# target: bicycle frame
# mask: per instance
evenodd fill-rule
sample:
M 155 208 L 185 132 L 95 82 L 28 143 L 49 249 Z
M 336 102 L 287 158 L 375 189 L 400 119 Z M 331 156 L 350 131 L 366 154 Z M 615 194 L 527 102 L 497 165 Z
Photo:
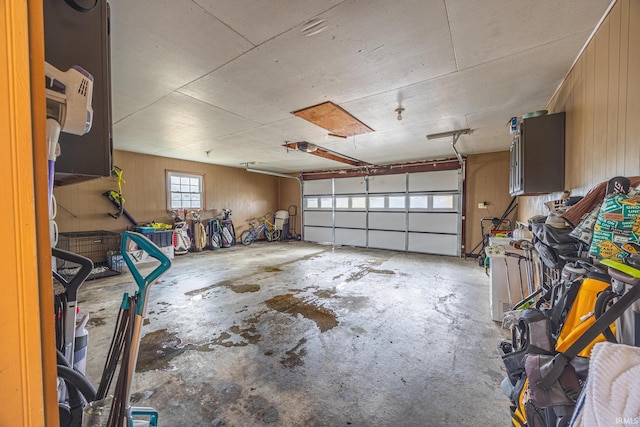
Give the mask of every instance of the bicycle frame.
M 261 234 L 265 234 L 265 238 L 266 238 L 266 234 L 268 230 L 266 224 L 264 223 L 259 223 L 257 226 L 255 222 L 250 222 L 250 226 L 249 235 L 252 240 L 257 240 L 259 239 Z
M 259 219 L 254 219 L 249 222 L 250 229 L 243 231 L 240 237 L 240 241 L 246 246 L 250 245 L 253 241 L 258 240 L 261 234 L 264 234 L 266 240 L 270 241 L 279 240 L 280 236 L 280 231 L 278 227 L 269 223 L 265 216 Z M 267 226 L 271 224 L 271 228 Z

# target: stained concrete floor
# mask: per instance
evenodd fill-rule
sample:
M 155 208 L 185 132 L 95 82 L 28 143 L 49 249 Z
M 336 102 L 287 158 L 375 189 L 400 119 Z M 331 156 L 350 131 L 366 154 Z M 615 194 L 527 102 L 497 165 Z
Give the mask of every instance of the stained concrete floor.
M 505 371 L 495 348 L 505 332 L 489 318 L 488 278 L 475 262 L 448 257 L 317 245 L 300 242 L 267 243 L 259 241 L 248 247 L 240 246 L 176 257 L 170 270 L 150 289 L 147 319 L 143 328 L 140 352 L 133 384 L 133 404 L 157 408 L 160 426 L 509 426 L 508 401 L 499 388 Z M 135 290 L 135 283 L 129 273 L 118 276 L 86 282 L 79 294 L 80 310 L 90 313 L 87 376 L 97 387 L 123 292 Z M 150 270 L 148 265 L 140 268 L 144 275 Z

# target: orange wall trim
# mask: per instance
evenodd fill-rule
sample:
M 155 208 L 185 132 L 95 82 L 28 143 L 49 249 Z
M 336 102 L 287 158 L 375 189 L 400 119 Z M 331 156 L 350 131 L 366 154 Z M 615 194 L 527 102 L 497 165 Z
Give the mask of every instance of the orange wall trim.
M 0 260 L 0 268 L 3 273 L 3 311 L 0 322 L 0 339 L 4 347 L 0 355 L 0 400 L 2 407 L 0 414 L 0 426 L 44 426 L 41 342 L 35 228 L 33 161 L 31 124 L 30 78 L 28 23 L 28 6 L 26 1 L 2 1 L 0 5 L 0 21 L 6 30 L 0 33 L 0 137 L 2 141 L 0 159 L 0 177 L 4 216 L 3 241 L 6 247 Z

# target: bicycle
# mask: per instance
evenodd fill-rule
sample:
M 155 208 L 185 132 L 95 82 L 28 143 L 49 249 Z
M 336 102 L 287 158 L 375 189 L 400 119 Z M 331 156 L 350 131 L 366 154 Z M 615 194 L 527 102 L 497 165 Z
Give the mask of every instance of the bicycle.
M 241 243 L 246 246 L 250 245 L 253 241 L 258 240 L 262 233 L 269 242 L 280 239 L 281 231 L 280 229 L 268 220 L 269 214 L 267 214 L 260 218 L 255 218 L 249 222 L 250 229 L 242 232 L 240 238 Z

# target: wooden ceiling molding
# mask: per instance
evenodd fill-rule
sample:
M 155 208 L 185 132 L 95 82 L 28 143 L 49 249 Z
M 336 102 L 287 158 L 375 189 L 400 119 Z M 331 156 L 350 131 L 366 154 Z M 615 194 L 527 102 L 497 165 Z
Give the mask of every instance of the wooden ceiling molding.
M 326 102 L 292 112 L 295 115 L 329 131 L 332 136 L 345 137 L 371 132 L 375 131 L 374 130 L 356 118 L 344 109 L 330 101 Z
M 357 169 L 339 170 L 319 171 L 302 173 L 302 180 L 304 181 L 321 179 L 353 177 L 396 174 L 405 173 L 426 172 L 448 170 L 454 170 L 461 167 L 457 158 L 448 158 L 446 159 L 429 161 L 398 164 L 370 166 L 366 167 L 361 167 Z

